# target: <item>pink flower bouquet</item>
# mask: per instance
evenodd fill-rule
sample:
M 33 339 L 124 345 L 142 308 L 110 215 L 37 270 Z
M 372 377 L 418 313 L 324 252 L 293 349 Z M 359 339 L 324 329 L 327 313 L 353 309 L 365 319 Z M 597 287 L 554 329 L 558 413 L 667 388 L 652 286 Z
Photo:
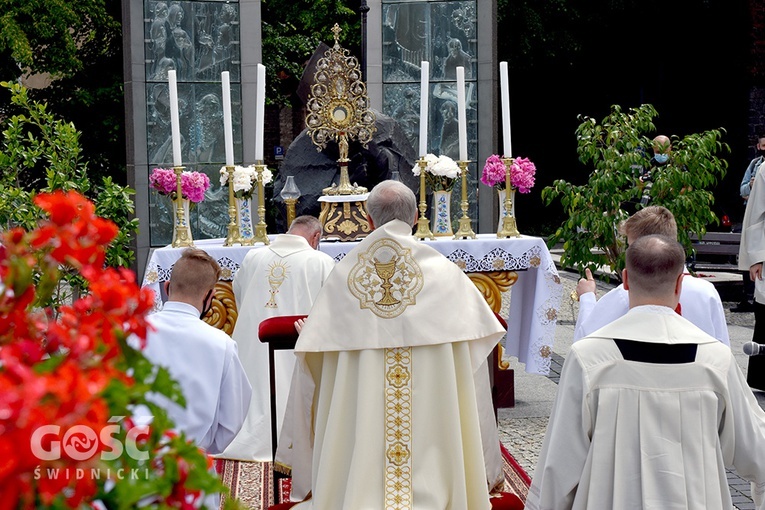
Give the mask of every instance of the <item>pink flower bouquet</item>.
M 513 161 L 510 171 L 510 185 L 515 188 L 521 193 L 529 193 L 535 182 L 536 166 L 527 158 L 516 157 Z M 497 155 L 493 155 L 487 158 L 480 181 L 485 185 L 501 189 L 505 189 L 505 166 L 501 158 Z
M 210 181 L 207 175 L 201 172 L 191 171 L 190 172 L 184 171 L 181 175 L 181 188 L 183 197 L 195 203 L 201 202 L 204 198 L 206 190 L 210 188 Z M 176 177 L 173 169 L 154 168 L 150 176 L 150 185 L 162 195 L 168 195 L 174 200 L 177 189 Z

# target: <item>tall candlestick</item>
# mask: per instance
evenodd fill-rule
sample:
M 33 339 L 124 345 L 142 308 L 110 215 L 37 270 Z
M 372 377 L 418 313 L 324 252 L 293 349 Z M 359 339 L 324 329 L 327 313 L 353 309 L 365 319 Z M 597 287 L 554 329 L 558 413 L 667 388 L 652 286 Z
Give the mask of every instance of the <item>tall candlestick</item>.
M 456 68 L 457 89 L 458 111 L 458 126 L 459 148 L 459 159 L 462 161 L 468 161 L 467 134 L 466 104 L 465 97 L 465 86 L 464 67 L 460 66 Z
M 509 90 L 508 67 L 507 62 L 500 62 L 501 101 L 502 107 L 503 137 L 503 142 L 504 156 L 508 158 L 512 157 L 511 136 L 509 100 Z
M 428 117 L 429 83 L 429 61 L 421 61 L 421 96 L 420 115 L 419 152 L 421 157 L 424 157 L 427 153 L 427 139 Z
M 221 73 L 222 87 L 223 110 L 224 132 L 226 166 L 234 166 L 233 136 L 232 121 L 231 98 L 230 79 L 228 70 Z
M 173 163 L 174 167 L 182 167 L 180 126 L 179 121 L 179 109 L 176 74 L 176 70 L 168 70 L 168 80 L 171 118 L 171 130 L 173 154 Z
M 266 69 L 264 65 L 258 63 L 257 67 L 256 110 L 256 129 L 255 152 L 255 158 L 257 162 L 262 162 L 264 159 L 263 147 L 264 129 L 265 88 L 266 84 Z

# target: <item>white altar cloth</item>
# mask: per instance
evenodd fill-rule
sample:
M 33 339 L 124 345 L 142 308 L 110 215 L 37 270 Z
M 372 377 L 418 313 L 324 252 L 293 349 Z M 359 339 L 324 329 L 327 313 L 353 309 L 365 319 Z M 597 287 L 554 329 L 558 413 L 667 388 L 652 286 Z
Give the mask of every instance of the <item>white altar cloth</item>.
M 440 237 L 433 240 L 421 241 L 428 243 L 467 273 L 499 271 L 519 271 L 517 282 L 511 287 L 510 304 L 507 318 L 508 332 L 505 342 L 505 356 L 514 356 L 525 365 L 526 372 L 545 375 L 549 374 L 557 316 L 562 294 L 562 285 L 553 260 L 542 238 L 528 236 L 516 238 L 498 239 L 495 234 L 479 234 L 476 239 L 455 240 L 450 237 Z M 161 284 L 169 279 L 171 269 L 183 249 L 167 246 L 153 250 L 148 261 L 143 285 L 154 291 L 157 298 L 155 308 L 161 309 Z M 232 280 L 247 252 L 252 249 L 261 249 L 265 245 L 223 247 L 223 239 L 195 240 L 195 246 L 204 250 L 217 260 L 223 269 L 222 280 Z M 358 242 L 321 241 L 319 249 L 337 260 L 342 259 Z

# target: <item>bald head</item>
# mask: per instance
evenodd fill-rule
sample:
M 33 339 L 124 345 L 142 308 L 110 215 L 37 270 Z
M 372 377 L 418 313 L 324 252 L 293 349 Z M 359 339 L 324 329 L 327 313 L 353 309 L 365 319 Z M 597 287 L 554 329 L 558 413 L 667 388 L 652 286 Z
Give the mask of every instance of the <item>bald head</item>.
M 417 204 L 415 195 L 406 185 L 399 181 L 387 180 L 379 183 L 373 188 L 367 199 L 367 212 L 376 228 L 396 219 L 411 225 L 415 224 L 417 212 Z
M 630 307 L 646 304 L 651 304 L 668 306 L 675 308 L 678 302 L 685 260 L 685 252 L 681 245 L 674 239 L 658 235 L 647 235 L 637 239 L 628 248 L 626 254 L 626 266 L 623 276 L 625 288 L 629 291 Z
M 668 154 L 671 149 L 671 141 L 667 136 L 663 135 L 658 135 L 653 139 L 652 144 L 653 149 L 655 154 Z
M 293 235 L 302 236 L 315 249 L 318 247 L 323 229 L 322 225 L 318 219 L 309 215 L 302 215 L 295 218 L 291 224 L 287 233 Z

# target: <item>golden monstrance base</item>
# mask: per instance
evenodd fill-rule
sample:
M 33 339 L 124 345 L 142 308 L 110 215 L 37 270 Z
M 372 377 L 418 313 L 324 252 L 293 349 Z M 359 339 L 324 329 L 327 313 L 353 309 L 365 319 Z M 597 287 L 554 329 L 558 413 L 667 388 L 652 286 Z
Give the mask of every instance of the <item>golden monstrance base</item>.
M 356 241 L 364 238 L 370 233 L 371 229 L 366 217 L 366 195 L 358 196 L 323 196 L 319 198 L 321 209 L 319 219 L 323 226 L 322 240 L 350 241 Z

